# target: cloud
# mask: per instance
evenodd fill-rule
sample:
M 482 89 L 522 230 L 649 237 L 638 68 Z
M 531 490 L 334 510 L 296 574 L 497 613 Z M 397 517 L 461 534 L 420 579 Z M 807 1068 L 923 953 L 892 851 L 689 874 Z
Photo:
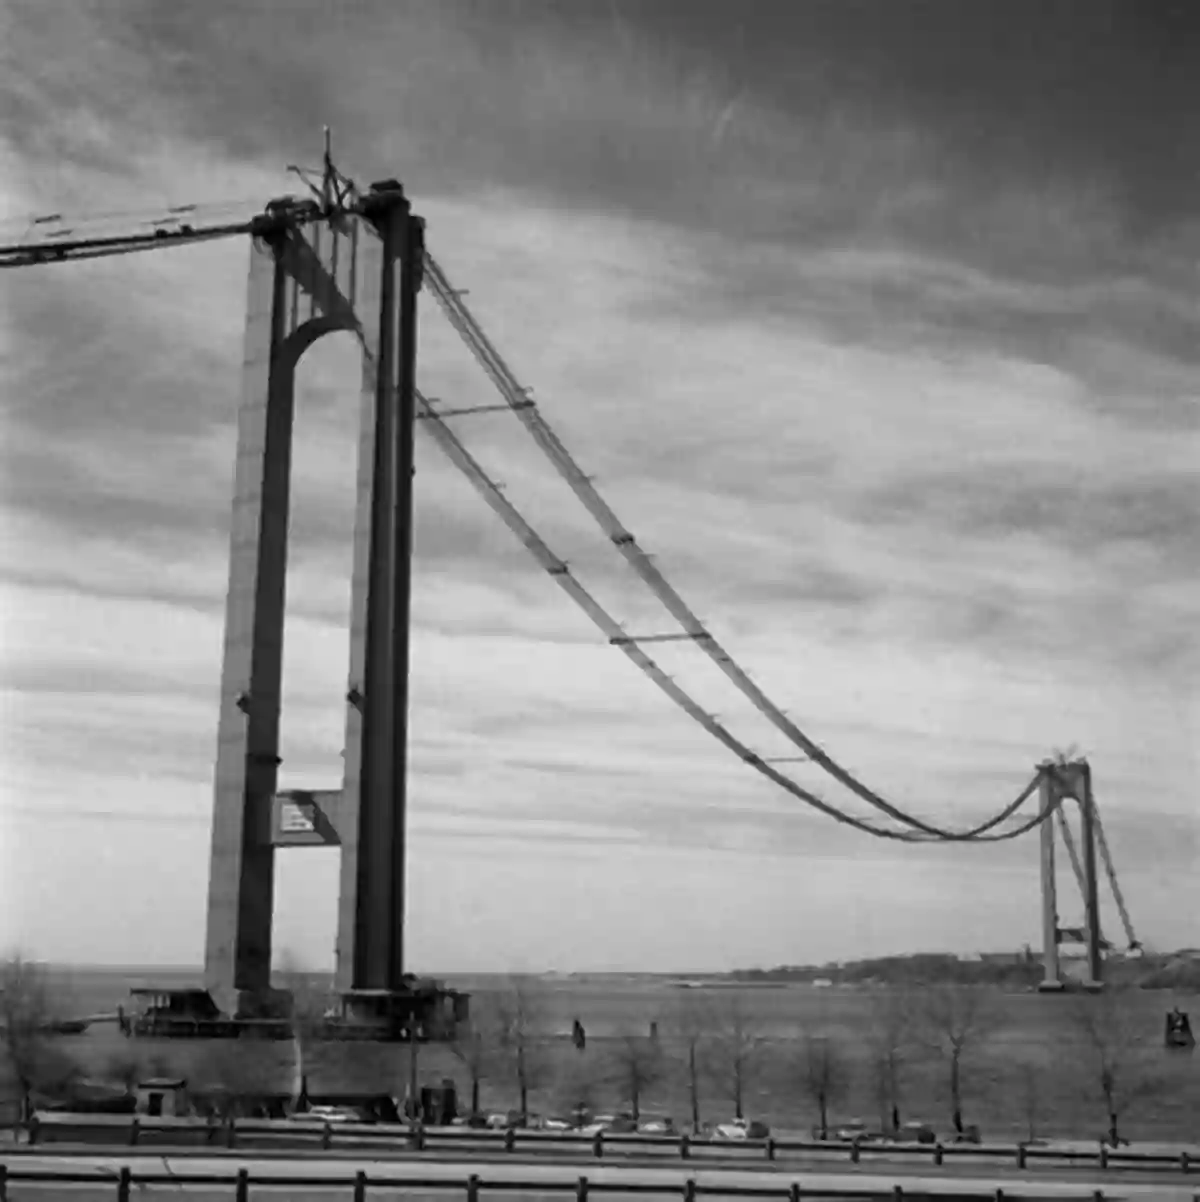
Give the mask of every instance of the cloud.
M 281 168 L 311 158 L 323 120 L 361 181 L 398 173 L 416 196 L 436 255 L 586 472 L 715 632 L 804 728 L 890 796 L 924 814 L 966 824 L 1009 801 L 1051 748 L 1075 742 L 1092 754 L 1130 903 L 1169 941 L 1180 929 L 1154 874 L 1186 862 L 1194 829 L 1195 507 L 1195 324 L 1183 262 L 1196 230 L 1163 193 L 1128 187 L 1139 124 L 1123 125 L 1111 157 L 1074 143 L 1071 113 L 1038 124 L 1022 150 L 998 100 L 947 119 L 930 97 L 962 83 L 912 72 L 925 51 L 903 38 L 905 63 L 863 73 L 881 33 L 846 42 L 862 18 L 781 42 L 797 15 L 752 22 L 720 40 L 705 13 L 682 25 L 667 3 L 580 16 L 539 4 L 296 8 L 285 28 L 267 6 L 214 4 L 201 11 L 130 3 L 117 15 L 102 6 L 17 6 L 0 217 L 61 210 L 65 225 L 104 231 L 167 204 L 249 198 L 217 213 L 243 215 L 299 183 Z M 0 501 L 6 851 L 28 903 L 9 927 L 63 955 L 101 946 L 114 959 L 199 956 L 247 249 L 239 242 L 5 274 L 0 283 L 3 473 Z M 606 915 L 592 964 L 743 963 L 895 950 L 919 928 L 951 946 L 1022 941 L 1037 929 L 1032 844 L 953 856 L 868 842 L 796 806 L 713 743 L 602 640 L 426 439 L 418 447 L 412 770 L 414 948 L 461 964 L 568 963 L 579 922 Z M 345 335 L 315 345 L 300 365 L 285 663 L 284 784 L 333 784 L 340 774 L 358 361 Z M 456 419 L 465 443 L 589 588 L 636 634 L 674 629 L 509 414 Z M 765 756 L 794 753 L 692 645 L 654 644 L 664 668 Z M 420 386 L 450 407 L 497 399 L 427 298 L 420 331 Z M 55 891 L 86 878 L 111 904 L 112 932 L 71 933 Z M 188 888 L 190 901 L 155 917 L 144 954 L 118 943 L 156 881 Z M 824 904 L 834 895 L 848 912 L 842 934 L 798 934 L 759 917 Z M 801 763 L 787 770 L 857 814 L 866 808 Z M 725 898 L 715 913 L 693 903 L 717 881 Z M 285 926 L 309 881 L 280 897 Z M 37 829 L 32 810 L 76 815 Z M 519 914 L 500 940 L 489 914 Z M 1000 890 L 1020 907 L 984 913 Z

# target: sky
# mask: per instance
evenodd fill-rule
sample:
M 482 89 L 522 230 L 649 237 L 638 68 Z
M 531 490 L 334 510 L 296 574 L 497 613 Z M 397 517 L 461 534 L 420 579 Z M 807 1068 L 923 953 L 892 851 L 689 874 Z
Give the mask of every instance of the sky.
M 112 233 L 192 202 L 241 218 L 304 186 L 287 167 L 317 163 L 327 123 L 339 166 L 360 183 L 399 178 L 427 223 L 429 247 L 555 430 L 691 606 L 794 721 L 893 802 L 934 821 L 973 825 L 1008 803 L 1049 754 L 1084 753 L 1138 937 L 1160 949 L 1200 944 L 1200 542 L 1200 279 L 1200 22 L 1189 4 L 1100 0 L 716 3 L 705 0 L 358 0 L 354 3 L 5 0 L 0 5 L 0 225 L 5 243 L 26 237 L 33 215 Z M 575 609 L 428 440 L 418 442 L 407 940 L 416 971 L 705 970 L 931 950 L 1003 950 L 1039 940 L 1036 836 L 989 846 L 900 846 L 836 826 L 753 773 L 668 702 Z M 248 244 L 234 240 L 137 256 L 5 272 L 0 282 L 0 945 L 73 963 L 198 965 L 201 952 Z M 330 788 L 340 783 L 358 360 L 351 336 L 337 333 L 306 352 L 299 378 L 280 786 Z M 514 420 L 502 413 L 460 420 L 462 440 L 586 585 L 636 634 L 674 629 Z M 337 852 L 280 854 L 275 945 L 317 968 L 332 964 Z M 456 407 L 499 399 L 426 296 L 420 322 L 419 384 Z M 655 658 L 763 756 L 790 752 L 693 646 L 661 644 Z M 810 765 L 785 764 L 796 780 L 862 817 L 868 811 Z M 1081 904 L 1062 876 L 1062 920 L 1080 922 Z

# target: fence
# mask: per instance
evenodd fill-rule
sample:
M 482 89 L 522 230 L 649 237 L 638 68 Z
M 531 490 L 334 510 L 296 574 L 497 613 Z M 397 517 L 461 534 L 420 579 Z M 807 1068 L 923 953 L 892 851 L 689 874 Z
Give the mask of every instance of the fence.
M 194 1118 L 35 1113 L 28 1126 L 29 1144 L 66 1142 L 137 1146 L 312 1149 L 326 1151 L 422 1151 L 448 1148 L 546 1154 L 576 1152 L 601 1160 L 607 1152 L 684 1158 L 764 1158 L 774 1162 L 780 1155 L 799 1154 L 858 1164 L 886 1158 L 923 1159 L 940 1167 L 947 1159 L 1013 1165 L 1023 1170 L 1032 1162 L 1092 1168 L 1179 1172 L 1185 1175 L 1200 1171 L 1200 1155 L 1190 1151 L 1155 1152 L 1097 1146 L 1096 1150 L 1041 1147 L 1035 1145 L 913 1144 L 776 1139 L 734 1141 L 676 1135 L 552 1132 L 514 1129 L 428 1128 L 389 1124 L 334 1123 L 299 1119 L 215 1121 Z
M 318 1177 L 253 1175 L 243 1167 L 230 1174 L 133 1171 L 127 1166 L 107 1178 L 90 1173 L 14 1167 L 0 1163 L 0 1202 L 9 1202 L 9 1184 L 84 1185 L 112 1186 L 116 1202 L 131 1202 L 133 1190 L 164 1186 L 176 1190 L 184 1188 L 229 1189 L 231 1202 L 250 1202 L 252 1186 L 330 1191 L 351 1189 L 354 1202 L 367 1202 L 373 1188 L 449 1196 L 465 1195 L 466 1202 L 479 1202 L 484 1194 L 514 1194 L 521 1198 L 563 1196 L 585 1202 L 591 1195 L 628 1194 L 693 1202 L 697 1197 L 778 1199 L 798 1202 L 802 1199 L 887 1199 L 893 1202 L 965 1202 L 976 1199 L 1000 1202 L 1100 1202 L 1120 1197 L 1096 1190 L 1071 1196 L 1056 1192 L 1051 1196 L 955 1180 L 951 1193 L 893 1186 L 883 1189 L 851 1184 L 806 1187 L 799 1182 L 766 1181 L 755 1186 L 701 1183 L 690 1178 L 676 1184 L 631 1180 L 597 1181 L 582 1175 L 573 1181 L 485 1180 L 474 1173 L 461 1180 L 373 1177 L 361 1170 L 343 1177 Z M 1200 1202 L 1199 1192 L 1192 1202 Z

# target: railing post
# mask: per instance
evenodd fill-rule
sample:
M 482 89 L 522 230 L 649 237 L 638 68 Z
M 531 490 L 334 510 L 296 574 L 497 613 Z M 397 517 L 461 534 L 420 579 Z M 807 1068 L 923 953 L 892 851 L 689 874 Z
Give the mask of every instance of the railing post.
M 941 1166 L 944 1161 L 944 1150 L 941 1143 L 937 1142 L 934 1147 L 934 1164 L 937 1166 Z
M 132 1119 L 129 1130 L 129 1137 L 128 1142 L 130 1146 L 137 1146 L 139 1142 L 140 1132 L 140 1123 L 139 1118 L 135 1115 Z
M 998 1186 L 995 1191 L 994 1196 L 994 1202 L 1004 1202 L 1004 1192 L 1003 1188 Z
M 903 1202 L 904 1193 L 902 1185 L 896 1184 L 893 1188 L 893 1196 L 894 1202 Z
M 580 1176 L 577 1182 L 576 1189 L 576 1196 L 577 1202 L 587 1202 L 589 1185 L 587 1176 Z
M 850 1158 L 852 1163 L 857 1165 L 860 1161 L 860 1147 L 857 1141 L 852 1141 L 850 1148 Z
M 1190 1159 L 1188 1151 L 1185 1150 L 1181 1152 L 1180 1159 L 1180 1170 L 1183 1175 L 1187 1175 L 1190 1170 Z
M 358 1170 L 355 1175 L 353 1191 L 353 1202 L 366 1202 L 367 1188 L 367 1176 L 365 1170 Z
M 1017 1165 L 1018 1169 L 1023 1170 L 1027 1168 L 1027 1150 L 1024 1144 L 1018 1145 L 1017 1152 Z
M 8 1166 L 4 1163 L 0 1161 L 0 1202 L 8 1202 L 8 1191 L 7 1184 Z
M 510 1153 L 514 1152 L 516 1139 L 514 1128 L 509 1127 L 505 1129 L 504 1138 L 504 1150 Z
M 1099 1167 L 1101 1171 L 1106 1171 L 1108 1167 L 1108 1146 L 1101 1142 L 1099 1154 Z
M 594 1136 L 593 1141 L 593 1153 L 595 1158 L 599 1159 L 603 1157 L 603 1131 L 597 1131 Z
M 473 1173 L 467 1177 L 467 1202 L 479 1202 L 479 1178 L 477 1174 Z
M 683 1194 L 684 1202 L 695 1202 L 696 1196 L 696 1181 L 691 1178 L 687 1178 L 683 1185 Z
M 1103 1189 L 1099 1188 L 1094 1191 L 1093 1198 L 1093 1202 L 1104 1202 L 1105 1197 Z
M 129 1202 L 131 1189 L 131 1169 L 127 1166 L 122 1166 L 119 1171 L 117 1187 L 117 1202 Z
M 249 1174 L 247 1168 L 240 1168 L 237 1173 L 235 1184 L 235 1202 L 249 1202 Z
M 236 1136 L 235 1121 L 232 1115 L 227 1119 L 226 1130 L 226 1148 L 234 1148 L 236 1145 Z
M 27 1125 L 28 1133 L 28 1142 L 30 1146 L 37 1144 L 39 1135 L 40 1121 L 36 1113 L 30 1115 Z
M 776 1149 L 775 1142 L 773 1137 L 768 1136 L 765 1144 L 766 1158 L 770 1161 L 774 1161 L 776 1157 Z
M 680 1155 L 681 1159 L 688 1159 L 690 1155 L 690 1139 L 688 1134 L 685 1132 L 680 1135 Z
M 322 1127 L 321 1144 L 323 1150 L 329 1150 L 332 1145 L 333 1137 L 332 1124 L 327 1121 Z
M 799 1182 L 792 1182 L 789 1188 L 789 1202 L 800 1202 L 801 1198 L 801 1187 Z

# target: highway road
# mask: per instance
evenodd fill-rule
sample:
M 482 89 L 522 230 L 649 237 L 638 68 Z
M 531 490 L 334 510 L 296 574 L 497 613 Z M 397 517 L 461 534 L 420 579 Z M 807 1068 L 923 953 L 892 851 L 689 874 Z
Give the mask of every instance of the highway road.
M 566 1198 L 580 1176 L 611 1186 L 644 1186 L 653 1184 L 680 1198 L 687 1178 L 695 1179 L 705 1197 L 720 1197 L 720 1187 L 778 1187 L 781 1199 L 794 1179 L 807 1190 L 853 1190 L 887 1196 L 898 1182 L 906 1189 L 948 1198 L 993 1196 L 998 1185 L 1017 1198 L 1090 1200 L 1101 1189 L 1105 1199 L 1156 1202 L 1194 1202 L 1200 1192 L 1196 1178 L 1172 1177 L 1148 1181 L 1112 1174 L 986 1168 L 982 1166 L 958 1166 L 935 1173 L 915 1165 L 909 1170 L 823 1166 L 811 1169 L 763 1164 L 748 1168 L 689 1165 L 520 1163 L 494 1157 L 419 1158 L 403 1161 L 311 1155 L 284 1159 L 247 1156 L 112 1154 L 55 1155 L 38 1152 L 0 1154 L 10 1173 L 8 1202 L 46 1202 L 55 1197 L 70 1197 L 76 1202 L 113 1202 L 119 1170 L 128 1165 L 136 1179 L 145 1174 L 169 1178 L 161 1184 L 134 1187 L 132 1197 L 150 1202 L 183 1193 L 192 1202 L 231 1202 L 237 1169 L 246 1168 L 252 1178 L 271 1177 L 276 1184 L 250 1186 L 250 1198 L 285 1198 L 292 1202 L 345 1202 L 351 1197 L 350 1181 L 355 1170 L 365 1171 L 372 1183 L 367 1196 L 373 1202 L 389 1202 L 393 1199 L 457 1199 L 466 1197 L 465 1181 L 472 1172 L 482 1180 L 481 1198 Z M 89 1180 L 76 1184 L 14 1181 L 10 1175 L 33 1169 L 84 1174 Z M 524 1183 L 550 1190 L 492 1191 L 486 1189 L 487 1183 Z M 188 1187 L 176 1179 L 196 1175 L 219 1179 L 221 1184 Z M 627 1196 L 605 1191 L 604 1198 Z
M 495 1141 L 464 1137 L 432 1142 L 420 1153 L 398 1138 L 381 1140 L 371 1127 L 358 1131 L 349 1125 L 335 1132 L 338 1141 L 325 1148 L 315 1139 L 275 1123 L 271 1130 L 239 1131 L 235 1149 L 182 1140 L 177 1132 L 143 1129 L 136 1153 L 175 1156 L 241 1157 L 262 1159 L 323 1157 L 330 1160 L 385 1162 L 419 1159 L 457 1163 L 467 1160 L 502 1160 L 506 1163 L 597 1164 L 590 1142 L 569 1142 L 548 1138 L 518 1143 L 512 1152 L 502 1152 Z M 1033 1160 L 1022 1170 L 1011 1151 L 947 1149 L 944 1167 L 935 1167 L 932 1148 L 900 1150 L 871 1144 L 863 1150 L 860 1170 L 877 1174 L 938 1175 L 965 1173 L 969 1176 L 1031 1172 L 1045 1179 L 1061 1175 L 1063 1180 L 1087 1180 L 1096 1173 L 1108 1180 L 1126 1178 L 1165 1179 L 1180 1175 L 1180 1160 L 1173 1155 L 1168 1163 L 1114 1162 L 1101 1171 L 1091 1147 L 1087 1160 Z M 676 1145 L 614 1141 L 603 1146 L 603 1164 L 656 1167 L 664 1164 L 750 1170 L 770 1166 L 764 1147 L 737 1144 L 693 1145 L 690 1158 L 684 1161 Z M 785 1145 L 776 1147 L 775 1166 L 794 1172 L 838 1172 L 852 1167 L 848 1149 L 789 1148 Z M 124 1139 L 97 1139 L 105 1133 L 79 1131 L 75 1140 L 57 1138 L 23 1149 L 53 1155 L 136 1155 Z M 1200 1152 L 1195 1151 L 1191 1178 L 1200 1190 Z

